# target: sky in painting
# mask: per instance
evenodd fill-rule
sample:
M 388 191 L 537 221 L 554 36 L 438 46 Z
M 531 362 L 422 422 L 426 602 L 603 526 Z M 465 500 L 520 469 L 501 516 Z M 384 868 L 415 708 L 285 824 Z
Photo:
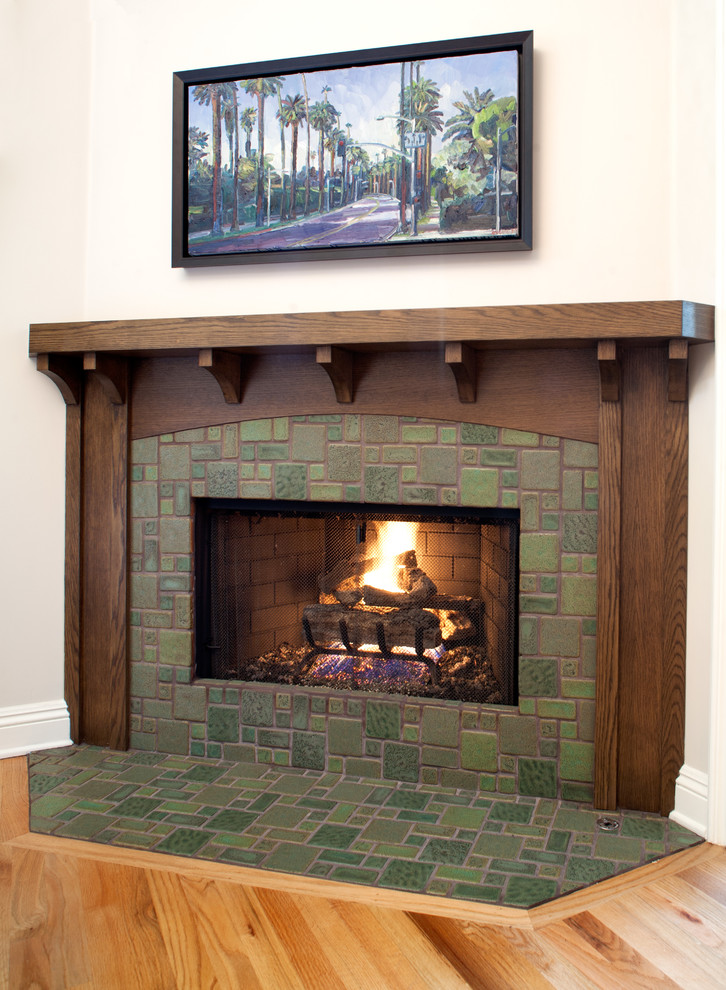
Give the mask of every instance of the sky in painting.
M 350 123 L 350 137 L 366 149 L 371 159 L 385 151 L 380 145 L 398 146 L 395 119 L 376 120 L 380 116 L 399 114 L 401 62 L 387 64 L 308 72 L 305 77 L 310 105 L 324 100 L 323 87 L 331 87 L 326 97 L 339 113 L 340 126 L 345 131 Z M 457 112 L 453 102 L 462 100 L 464 91 L 492 89 L 495 98 L 517 95 L 518 56 L 515 50 L 492 53 L 432 58 L 420 62 L 420 77 L 434 81 L 441 93 L 439 106 L 445 131 L 439 133 L 433 144 L 434 155 L 442 147 L 441 134 L 445 132 L 447 120 Z M 265 100 L 265 155 L 270 157 L 276 169 L 281 167 L 279 122 L 275 119 L 278 103 L 276 97 Z M 196 126 L 211 136 L 208 147 L 211 156 L 212 108 L 195 103 L 190 86 L 189 126 Z M 303 79 L 298 73 L 285 76 L 280 96 L 304 94 Z M 306 150 L 306 128 L 304 124 L 299 130 L 298 169 L 304 165 Z M 247 106 L 257 106 L 256 98 L 245 93 L 242 82 L 238 96 L 240 112 Z M 291 131 L 286 128 L 286 167 L 290 168 Z M 229 162 L 228 143 L 223 128 L 222 159 L 224 166 Z M 311 135 L 312 152 L 317 152 L 317 137 L 314 131 Z M 410 78 L 410 63 L 405 63 L 406 85 Z M 240 132 L 240 147 L 243 154 L 245 134 Z M 256 128 L 252 135 L 252 148 L 257 146 Z

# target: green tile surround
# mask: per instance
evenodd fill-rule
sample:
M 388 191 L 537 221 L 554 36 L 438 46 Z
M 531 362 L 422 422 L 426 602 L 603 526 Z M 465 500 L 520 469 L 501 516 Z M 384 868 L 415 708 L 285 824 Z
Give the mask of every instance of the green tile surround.
M 283 768 L 142 751 L 119 752 L 84 745 L 40 752 L 29 755 L 30 827 L 34 832 L 225 863 L 467 901 L 526 908 L 611 877 L 703 841 L 671 820 L 640 812 L 621 811 L 610 814 L 620 823 L 618 832 L 605 832 L 597 827 L 598 814 L 589 804 L 513 795 L 485 795 L 478 791 L 336 774 L 323 770 Z
M 474 788 L 481 792 L 581 801 L 592 797 L 596 617 L 597 445 L 487 425 L 388 416 L 340 414 L 235 422 L 139 440 L 132 443 L 130 593 L 131 743 L 138 750 L 238 761 L 247 765 L 300 768 L 409 783 Z M 196 497 L 277 499 L 518 508 L 521 514 L 519 699 L 516 708 L 470 705 L 394 696 L 330 693 L 319 689 L 194 680 L 192 668 L 192 499 Z

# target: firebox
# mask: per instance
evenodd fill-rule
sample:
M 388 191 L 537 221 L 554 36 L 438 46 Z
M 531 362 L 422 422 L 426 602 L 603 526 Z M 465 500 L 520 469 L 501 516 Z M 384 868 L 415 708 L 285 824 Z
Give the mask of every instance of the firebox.
M 512 705 L 517 702 L 519 510 L 406 507 L 305 502 L 278 502 L 199 498 L 194 503 L 195 561 L 195 664 L 197 677 L 418 696 L 479 703 Z

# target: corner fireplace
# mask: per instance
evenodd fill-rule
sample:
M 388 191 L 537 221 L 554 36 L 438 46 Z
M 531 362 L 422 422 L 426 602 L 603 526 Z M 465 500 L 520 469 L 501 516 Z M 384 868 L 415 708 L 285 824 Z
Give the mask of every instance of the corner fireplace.
M 519 510 L 408 507 L 338 504 L 196 499 L 193 506 L 195 555 L 195 673 L 199 677 L 408 695 L 484 704 L 516 704 L 517 675 Z
M 673 806 L 675 780 L 683 761 L 688 445 L 688 348 L 714 338 L 714 308 L 684 301 L 636 302 L 256 315 L 33 325 L 29 349 L 40 371 L 56 382 L 67 404 L 65 684 L 73 740 L 124 749 L 129 745 L 245 760 L 262 761 L 492 790 L 586 798 L 588 789 L 598 808 L 624 807 L 668 814 Z M 210 497 L 272 498 L 373 503 L 491 506 L 493 472 L 501 467 L 502 507 L 521 509 L 518 705 L 474 706 L 447 700 L 322 696 L 319 689 L 193 678 L 191 499 Z M 387 453 L 369 436 L 364 469 L 351 478 L 348 444 L 361 420 L 397 417 L 411 424 L 422 415 L 450 424 L 538 434 L 540 450 L 522 451 L 519 492 L 513 488 L 515 468 L 462 456 L 457 485 L 447 480 L 453 454 L 438 452 L 426 461 L 433 485 L 413 477 L 401 443 Z M 545 484 L 555 458 L 574 444 L 598 445 L 598 488 L 586 492 L 571 474 L 558 495 Z M 593 538 L 589 522 L 565 517 L 562 506 L 597 499 L 597 573 L 591 553 L 565 553 L 553 568 L 553 540 Z M 334 471 L 324 478 L 311 453 L 323 437 L 323 423 L 337 448 Z M 281 458 L 282 430 L 313 412 L 303 439 Z M 441 426 L 440 448 L 453 442 L 451 426 Z M 193 450 L 174 449 L 183 439 Z

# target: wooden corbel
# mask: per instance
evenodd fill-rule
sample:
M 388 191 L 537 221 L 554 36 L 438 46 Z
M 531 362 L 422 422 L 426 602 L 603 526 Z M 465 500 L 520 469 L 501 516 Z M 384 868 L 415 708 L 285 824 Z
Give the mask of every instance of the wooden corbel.
M 125 405 L 127 397 L 128 369 L 126 359 L 96 352 L 85 352 L 83 356 L 83 372 L 94 373 L 110 403 L 114 405 Z
M 617 353 L 617 345 L 615 340 L 599 340 L 597 352 L 600 376 L 600 395 L 601 401 L 607 401 L 618 402 L 620 397 L 620 370 Z
M 230 404 L 240 404 L 242 400 L 242 356 L 237 353 L 208 348 L 204 348 L 199 351 L 198 361 L 199 367 L 204 368 L 210 372 L 219 384 L 225 401 Z
M 40 353 L 36 359 L 36 366 L 37 370 L 52 380 L 59 389 L 64 400 L 67 405 L 79 405 L 82 389 L 82 369 L 80 360 L 63 355 Z
M 686 402 L 688 397 L 688 340 L 681 338 L 669 339 L 668 352 L 668 401 Z
M 353 399 L 353 353 L 344 349 L 330 345 L 319 345 L 316 349 L 316 361 L 327 373 L 333 385 L 337 401 L 341 403 L 351 403 Z
M 460 342 L 450 342 L 445 344 L 445 362 L 451 369 L 455 379 L 460 403 L 472 403 L 476 401 L 477 381 L 477 361 L 476 351 L 470 345 Z

